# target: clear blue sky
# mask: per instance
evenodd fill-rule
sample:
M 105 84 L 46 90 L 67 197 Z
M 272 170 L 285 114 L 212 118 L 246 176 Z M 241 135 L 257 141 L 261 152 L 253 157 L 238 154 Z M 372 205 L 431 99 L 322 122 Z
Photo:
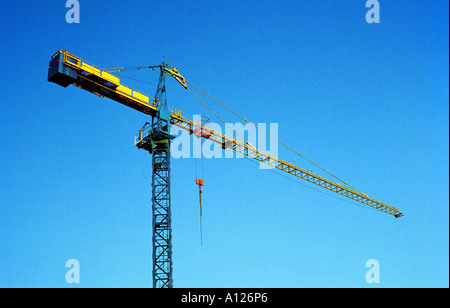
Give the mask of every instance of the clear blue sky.
M 57 49 L 65 49 L 100 67 L 155 65 L 167 59 L 189 80 L 252 121 L 279 124 L 279 139 L 372 197 L 399 208 L 406 215 L 400 219 L 312 189 L 310 185 L 261 169 L 246 159 L 204 159 L 203 228 L 204 245 L 200 247 L 198 189 L 195 184 L 196 169 L 194 159 L 172 159 L 174 287 L 449 287 L 449 6 L 448 1 L 380 1 L 381 24 L 366 24 L 365 0 L 331 1 L 119 1 L 81 0 L 81 23 L 67 24 L 65 1 L 15 1 L 3 1 L 0 16 L 2 55 L 0 62 L 1 118 L 0 185 L 0 287 L 151 287 L 151 155 L 134 147 L 134 136 L 149 117 L 119 104 L 71 86 L 65 89 L 47 81 L 48 62 Z M 181 109 L 186 118 L 198 113 L 213 116 L 175 81 L 167 80 L 168 104 Z M 122 74 L 148 83 L 123 78 L 123 82 L 152 95 L 155 91 L 158 72 L 126 72 Z M 80 264 L 80 285 L 66 284 L 66 260 L 77 259 Z M 379 260 L 381 284 L 368 284 L 365 280 L 367 259 Z M 280 157 L 319 174 L 316 168 L 280 147 Z M 214 107 L 228 122 L 239 120 L 218 107 Z

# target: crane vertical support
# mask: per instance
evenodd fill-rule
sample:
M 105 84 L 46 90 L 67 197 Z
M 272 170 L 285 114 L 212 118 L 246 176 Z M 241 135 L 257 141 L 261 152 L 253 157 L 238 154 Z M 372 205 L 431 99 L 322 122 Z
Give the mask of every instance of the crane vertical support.
M 156 95 L 155 96 L 155 103 L 158 109 L 157 116 L 152 119 L 153 125 L 151 138 L 154 143 L 152 163 L 153 172 L 152 179 L 152 203 L 154 231 L 153 238 L 153 288 L 173 288 L 172 235 L 171 212 L 170 177 L 170 141 L 173 137 L 170 134 L 170 119 L 167 112 L 167 98 L 165 88 L 165 81 L 167 62 L 161 64 L 161 72 Z
M 162 147 L 153 151 L 152 164 L 153 169 L 152 182 L 152 200 L 153 222 L 153 288 L 169 288 L 173 287 L 173 281 L 172 242 L 171 213 L 170 182 L 170 147 Z
M 170 177 L 170 141 L 175 137 L 170 134 L 170 114 L 167 110 L 167 100 L 165 88 L 165 78 L 167 74 L 168 62 L 164 62 L 159 66 L 161 71 L 156 94 L 153 103 L 157 108 L 157 112 L 152 118 L 152 124 L 146 123 L 140 131 L 140 141 L 135 145 L 139 148 L 147 150 L 152 156 L 152 194 L 153 234 L 153 288 L 173 288 L 172 237 L 171 212 Z

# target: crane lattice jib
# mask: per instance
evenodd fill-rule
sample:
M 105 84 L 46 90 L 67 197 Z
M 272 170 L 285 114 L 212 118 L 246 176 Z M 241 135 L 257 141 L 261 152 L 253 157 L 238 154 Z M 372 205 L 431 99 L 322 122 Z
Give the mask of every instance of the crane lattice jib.
M 354 190 L 334 182 L 295 165 L 285 161 L 259 150 L 248 144 L 214 131 L 201 125 L 201 130 L 208 130 L 210 134 L 209 140 L 219 144 L 224 149 L 228 148 L 254 159 L 272 166 L 280 170 L 332 191 L 339 194 L 399 218 L 403 215 L 398 209 L 379 201 L 369 197 L 363 193 Z M 198 124 L 181 116 L 181 114 L 171 113 L 171 123 L 192 133 Z

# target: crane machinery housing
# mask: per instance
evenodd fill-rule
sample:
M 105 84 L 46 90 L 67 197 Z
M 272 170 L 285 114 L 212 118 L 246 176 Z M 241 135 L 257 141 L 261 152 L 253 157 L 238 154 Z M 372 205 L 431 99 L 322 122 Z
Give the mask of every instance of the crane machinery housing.
M 60 50 L 52 56 L 49 65 L 47 80 L 67 88 L 71 84 L 102 97 L 106 97 L 152 117 L 151 122 L 147 122 L 139 131 L 135 139 L 135 144 L 139 149 L 143 149 L 152 154 L 152 226 L 153 288 L 168 288 L 173 287 L 171 200 L 170 170 L 170 148 L 171 140 L 176 137 L 170 134 L 170 125 L 175 125 L 202 138 L 206 138 L 220 145 L 222 149 L 231 149 L 246 156 L 353 200 L 391 215 L 397 218 L 404 215 L 396 208 L 372 198 L 350 186 L 341 180 L 344 185 L 335 182 L 257 149 L 245 140 L 241 141 L 210 129 L 200 123 L 195 123 L 181 115 L 181 111 L 168 105 L 167 101 L 165 80 L 168 75 L 176 80 L 188 91 L 201 101 L 188 87 L 188 83 L 198 89 L 186 80 L 178 71 L 167 62 L 163 62 L 158 65 L 144 67 L 161 70 L 156 92 L 154 97 L 145 94 L 121 83 L 120 78 L 112 73 L 113 69 L 103 69 L 89 63 L 66 51 Z M 197 178 L 199 187 L 201 200 L 201 188 L 203 181 Z

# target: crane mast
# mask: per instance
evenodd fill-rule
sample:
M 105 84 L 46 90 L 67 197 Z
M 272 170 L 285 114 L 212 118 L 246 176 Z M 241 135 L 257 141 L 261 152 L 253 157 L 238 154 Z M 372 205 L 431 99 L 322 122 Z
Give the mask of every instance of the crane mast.
M 152 97 L 122 84 L 119 77 L 111 74 L 111 70 L 102 69 L 85 61 L 78 57 L 65 51 L 60 50 L 53 55 L 49 65 L 48 80 L 64 87 L 71 84 L 102 97 L 107 97 L 120 103 L 152 117 L 151 123 L 146 122 L 135 138 L 135 144 L 138 148 L 148 151 L 152 156 L 152 210 L 153 284 L 153 288 L 173 288 L 172 237 L 170 167 L 170 142 L 175 137 L 170 134 L 171 124 L 193 133 L 198 130 L 209 132 L 200 136 L 220 145 L 224 149 L 229 149 L 261 162 L 326 189 L 391 215 L 397 218 L 404 214 L 396 208 L 370 197 L 363 193 L 320 176 L 309 171 L 259 150 L 248 143 L 209 129 L 182 116 L 180 110 L 167 105 L 165 78 L 169 75 L 179 82 L 184 88 L 188 89 L 185 78 L 167 62 L 163 62 L 159 65 L 144 67 L 154 69 L 160 68 L 160 74 L 156 94 Z
M 148 136 L 149 142 L 143 149 L 147 150 L 152 156 L 152 208 L 153 250 L 152 254 L 153 262 L 153 288 L 173 287 L 172 237 L 171 210 L 170 175 L 170 140 L 174 138 L 170 133 L 170 115 L 167 111 L 167 98 L 165 88 L 165 78 L 167 74 L 166 69 L 169 63 L 163 62 L 160 66 L 160 76 L 154 101 L 158 102 L 156 115 L 152 117 L 152 123 L 150 133 Z

